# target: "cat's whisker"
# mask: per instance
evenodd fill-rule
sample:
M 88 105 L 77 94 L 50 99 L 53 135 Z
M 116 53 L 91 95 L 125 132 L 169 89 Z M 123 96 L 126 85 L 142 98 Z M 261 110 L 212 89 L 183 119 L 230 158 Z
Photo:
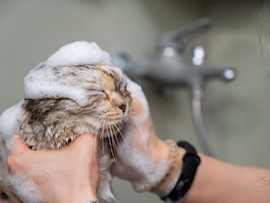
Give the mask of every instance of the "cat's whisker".
M 120 135 L 125 143 L 129 150 L 131 151 L 131 149 L 128 143 L 125 138 L 121 133 Z
M 104 117 L 108 115 L 108 113 L 111 113 L 109 112 L 98 112 L 98 115 L 96 116 L 99 116 L 99 119 Z
M 117 149 L 115 145 L 114 147 L 114 164 L 115 162 L 116 166 L 119 166 L 116 158 L 117 153 Z M 113 143 L 116 144 L 115 143 L 114 139 L 116 138 L 112 137 Z
M 107 115 L 108 112 L 99 112 L 98 114 L 101 118 Z
M 113 154 L 112 150 L 112 146 L 110 138 L 111 137 L 107 137 L 110 149 L 112 154 Z
M 100 114 L 98 118 L 99 121 L 101 121 L 108 115 L 104 114 Z
M 121 124 L 122 126 L 121 127 L 122 129 L 128 126 L 126 124 L 128 123 L 126 122 L 122 122 Z M 128 120 L 129 120 L 129 119 L 128 118 Z
M 102 117 L 105 117 L 110 116 L 117 115 L 117 113 L 111 112 L 106 112 L 104 113 L 100 113 L 101 118 Z
M 116 124 L 115 125 L 114 124 L 115 128 L 122 137 L 123 135 L 122 133 Z
M 124 123 L 128 121 L 129 119 L 129 117 L 128 116 L 124 116 L 123 121 L 126 121 Z
M 118 134 L 114 131 L 116 130 L 114 129 L 116 124 L 112 123 L 109 124 L 112 126 L 113 136 L 114 137 L 118 136 L 116 135 Z
M 114 133 L 113 139 L 114 143 L 114 149 L 116 155 L 117 153 L 117 146 L 118 144 L 117 133 L 115 129 L 116 124 L 112 124 L 112 129 Z
M 112 137 L 113 147 L 115 154 L 117 154 L 117 146 L 118 142 L 117 137 L 117 133 L 116 133 L 114 128 L 115 124 L 111 124 L 113 125 L 112 130 L 114 134 Z M 117 165 L 117 161 L 115 160 L 116 165 Z
M 95 134 L 98 135 L 98 132 L 101 126 L 102 120 L 98 119 L 97 119 L 96 123 L 95 121 L 96 130 Z
M 120 131 L 116 124 L 114 124 L 115 129 L 119 132 L 117 133 L 120 134 L 122 136 Z M 116 134 L 115 138 L 116 142 L 117 145 L 119 145 L 119 142 L 117 134 Z M 117 155 L 118 153 L 118 149 L 116 145 L 115 151 Z M 118 166 L 117 162 L 115 162 L 117 166 Z
M 112 141 L 110 139 L 112 136 L 111 126 L 109 124 L 109 128 L 110 130 L 111 136 L 108 137 L 108 139 L 111 151 L 114 162 L 116 162 L 116 160 L 113 148 L 112 143 Z
M 97 153 L 98 148 L 102 143 L 99 135 L 98 134 L 99 129 L 100 129 L 101 122 L 102 121 L 98 120 L 95 122 L 96 128 L 94 136 L 95 134 L 95 141 L 96 143 L 97 139 L 99 139 L 98 142 L 98 146 L 95 146 L 95 153 Z M 95 156 L 95 161 L 99 162 L 98 161 L 98 159 L 97 161 Z M 98 137 L 100 138 L 97 138 Z
M 100 117 L 96 120 L 99 120 L 95 123 L 97 123 L 96 126 L 96 135 L 99 136 L 99 139 L 101 143 L 102 147 L 103 148 L 104 148 L 103 143 L 102 136 L 103 138 L 104 130 L 104 123 L 103 121 Z M 100 131 L 101 129 L 101 133 Z M 103 151 L 104 153 L 104 150 Z
M 98 116 L 97 120 L 101 122 L 102 120 L 102 115 L 98 115 Z
M 105 146 L 104 148 L 105 143 L 103 142 L 105 142 L 104 138 L 103 134 L 104 136 L 104 129 L 105 127 L 104 126 L 105 122 L 102 122 L 102 129 L 100 137 L 102 138 L 102 146 L 103 154 L 105 154 L 105 149 L 104 151 Z
M 118 141 L 117 136 L 118 138 L 117 134 L 119 134 L 114 130 L 118 127 L 117 126 L 116 124 L 113 124 L 113 130 L 115 135 L 116 145 L 118 145 Z M 118 130 L 117 131 L 120 133 Z
M 111 122 L 109 120 L 108 124 L 109 123 L 110 134 L 111 134 L 110 138 L 112 138 L 112 142 L 113 146 L 112 144 L 113 148 L 113 150 L 115 145 L 114 142 L 114 138 L 113 140 L 114 136 L 113 129 L 111 126 Z

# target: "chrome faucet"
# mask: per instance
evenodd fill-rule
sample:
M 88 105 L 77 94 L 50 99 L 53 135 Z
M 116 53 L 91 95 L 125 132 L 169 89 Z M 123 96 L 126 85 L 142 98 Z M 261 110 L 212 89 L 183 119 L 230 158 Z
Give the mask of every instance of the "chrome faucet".
M 196 46 L 193 50 L 193 57 L 189 60 L 185 59 L 184 54 L 187 45 L 196 37 L 201 35 L 212 26 L 212 20 L 209 18 L 203 18 L 175 31 L 161 35 L 158 42 L 157 51 L 157 56 L 154 60 L 136 61 L 132 61 L 126 53 L 120 53 L 113 55 L 112 59 L 114 64 L 122 69 L 127 75 L 133 79 L 140 78 L 145 78 L 161 85 L 169 87 L 176 86 L 181 86 L 188 87 L 191 92 L 191 105 L 195 129 L 199 140 L 205 153 L 211 156 L 215 155 L 208 139 L 203 120 L 201 108 L 204 92 L 205 84 L 211 79 L 219 79 L 223 81 L 232 81 L 235 77 L 235 69 L 230 67 L 215 64 L 205 63 L 205 52 L 202 46 Z

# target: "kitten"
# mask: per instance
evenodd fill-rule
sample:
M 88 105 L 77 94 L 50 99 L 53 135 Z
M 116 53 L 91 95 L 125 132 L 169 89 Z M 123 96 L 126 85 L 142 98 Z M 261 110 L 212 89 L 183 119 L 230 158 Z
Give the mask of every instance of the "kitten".
M 75 101 L 67 98 L 57 98 L 25 99 L 22 106 L 23 112 L 19 125 L 19 135 L 24 139 L 31 149 L 37 150 L 46 149 L 57 149 L 62 147 L 73 141 L 77 137 L 82 134 L 89 132 L 95 134 L 100 141 L 100 145 L 98 153 L 99 157 L 100 175 L 100 186 L 98 192 L 99 201 L 109 203 L 117 202 L 112 192 L 110 184 L 111 176 L 109 172 L 109 168 L 113 162 L 114 151 L 114 147 L 117 143 L 121 135 L 121 130 L 125 122 L 129 119 L 131 100 L 130 94 L 126 89 L 127 84 L 124 76 L 120 70 L 110 66 L 104 65 L 82 65 L 84 66 L 59 67 L 51 68 L 58 78 L 65 78 L 65 82 L 72 86 L 80 85 L 86 91 L 88 99 L 87 105 L 83 106 L 78 105 Z

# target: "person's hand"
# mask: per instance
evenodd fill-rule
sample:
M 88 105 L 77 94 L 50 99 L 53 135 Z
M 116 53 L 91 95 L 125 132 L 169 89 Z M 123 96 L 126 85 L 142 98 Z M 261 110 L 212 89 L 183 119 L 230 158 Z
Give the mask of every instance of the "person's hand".
M 116 163 L 112 169 L 113 174 L 119 177 L 119 178 L 127 180 L 131 182 L 135 190 L 140 192 L 150 190 L 157 186 L 171 169 L 170 151 L 168 145 L 156 136 L 155 130 L 152 121 L 147 101 L 145 96 L 140 86 L 132 81 L 128 79 L 128 84 L 127 88 L 133 98 L 131 108 L 132 110 L 131 117 L 124 130 L 122 142 L 119 142 L 116 149 L 117 155 Z
M 23 202 L 66 202 L 75 203 L 96 200 L 96 192 L 99 185 L 99 173 L 97 151 L 98 143 L 94 136 L 95 135 L 85 134 L 77 138 L 74 142 L 59 150 L 49 150 L 35 151 L 31 150 L 27 147 L 22 139 L 16 138 L 12 141 L 10 154 L 8 158 L 8 165 L 10 173 L 12 177 L 12 184 L 17 194 Z M 28 194 L 29 190 L 33 193 L 33 197 Z M 28 188 L 27 194 L 23 191 Z M 22 186 L 29 187 L 27 188 L 22 188 Z M 29 199 L 31 198 L 35 198 L 37 200 Z

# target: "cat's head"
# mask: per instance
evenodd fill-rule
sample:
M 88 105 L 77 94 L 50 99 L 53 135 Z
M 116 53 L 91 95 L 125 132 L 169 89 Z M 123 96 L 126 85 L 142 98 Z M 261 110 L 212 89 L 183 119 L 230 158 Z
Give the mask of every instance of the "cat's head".
M 44 97 L 37 99 L 26 99 L 23 106 L 27 113 L 22 123 L 28 123 L 34 131 L 37 129 L 33 134 L 47 133 L 56 134 L 67 130 L 69 125 L 72 132 L 79 133 L 86 133 L 90 128 L 91 132 L 103 138 L 119 134 L 124 122 L 128 120 L 131 106 L 131 96 L 127 89 L 126 76 L 122 73 L 120 69 L 106 65 L 84 65 L 82 66 L 71 66 L 50 68 L 47 81 L 50 81 L 44 87 L 43 82 L 38 83 L 42 90 Z M 52 98 L 45 92 L 52 89 L 58 94 L 57 98 Z M 79 99 L 81 95 L 75 94 L 84 94 L 84 105 L 80 105 Z M 48 77 L 52 75 L 54 77 Z
M 84 108 L 83 106 L 84 111 L 85 119 L 94 124 L 99 131 L 99 135 L 105 137 L 111 134 L 118 134 L 124 122 L 128 120 L 131 109 L 131 101 L 132 101 L 130 93 L 127 91 L 127 87 L 126 76 L 122 74 L 122 72 L 114 67 L 97 65 L 95 66 L 90 66 L 76 67 L 79 69 L 86 69 L 90 74 L 95 76 L 95 80 L 84 78 L 84 88 L 87 92 L 88 98 L 88 103 Z M 107 128 L 107 133 L 105 132 Z

